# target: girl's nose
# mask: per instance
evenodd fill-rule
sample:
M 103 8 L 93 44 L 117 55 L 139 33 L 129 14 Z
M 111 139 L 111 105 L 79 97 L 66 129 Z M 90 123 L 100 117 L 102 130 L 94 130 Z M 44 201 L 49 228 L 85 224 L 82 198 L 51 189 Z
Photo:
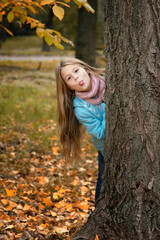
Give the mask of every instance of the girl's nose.
M 78 77 L 75 73 L 74 78 L 76 81 L 78 78 Z

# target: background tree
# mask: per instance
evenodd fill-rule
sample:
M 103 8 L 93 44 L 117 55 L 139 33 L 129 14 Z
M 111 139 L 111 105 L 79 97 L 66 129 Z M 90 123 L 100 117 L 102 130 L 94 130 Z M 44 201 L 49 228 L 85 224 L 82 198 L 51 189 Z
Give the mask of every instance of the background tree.
M 45 25 L 47 28 L 52 29 L 53 27 L 53 19 L 54 13 L 53 15 L 52 7 L 48 7 L 47 5 L 46 10 L 46 17 L 45 21 L 46 19 Z M 46 42 L 43 37 L 42 50 L 43 51 L 50 51 L 50 47 Z
M 43 10 L 43 6 L 47 5 L 51 6 L 53 5 L 52 9 L 53 13 L 60 21 L 63 19 L 65 11 L 64 12 L 64 7 L 70 7 L 69 2 L 70 4 L 70 0 L 59 1 L 53 0 L 29 0 L 31 1 L 25 0 L 16 1 L 12 0 L 1 0 L 0 3 L 0 29 L 5 29 L 10 35 L 14 35 L 13 34 L 9 29 L 4 26 L 2 20 L 4 15 L 7 13 L 7 16 L 8 22 L 12 22 L 15 18 L 19 19 L 20 26 L 22 24 L 29 24 L 31 29 L 36 27 L 36 33 L 40 38 L 44 38 L 48 45 L 50 45 L 54 44 L 57 48 L 64 49 L 63 45 L 61 43 L 62 41 L 67 43 L 73 45 L 73 43 L 61 35 L 61 33 L 53 29 L 47 29 L 45 25 L 36 18 L 38 10 L 41 9 Z M 86 1 L 78 0 L 74 0 L 74 1 L 78 6 L 80 9 L 82 6 L 88 11 L 92 11 L 90 12 L 94 13 L 94 9 L 88 4 L 87 0 Z M 32 13 L 34 17 L 29 17 L 29 12 L 31 12 Z
M 106 0 L 104 3 L 105 27 L 105 46 L 106 68 L 106 122 L 105 167 L 104 180 L 100 197 L 95 210 L 89 218 L 86 224 L 71 240 L 81 239 L 90 240 L 94 239 L 97 232 L 99 239 L 116 240 L 156 240 L 160 239 L 160 137 L 160 69 L 159 65 L 160 59 L 160 43 L 159 39 L 160 33 L 159 25 L 160 21 L 160 2 L 155 0 L 134 0 L 128 1 Z
M 96 33 L 97 13 L 97 4 L 98 4 L 97 0 L 88 0 L 88 2 L 92 7 L 95 11 L 95 13 L 93 14 L 89 12 L 87 12 L 84 8 L 80 8 L 78 11 L 77 31 L 76 44 L 76 56 L 77 58 L 82 60 L 93 66 L 95 65 L 96 51 Z

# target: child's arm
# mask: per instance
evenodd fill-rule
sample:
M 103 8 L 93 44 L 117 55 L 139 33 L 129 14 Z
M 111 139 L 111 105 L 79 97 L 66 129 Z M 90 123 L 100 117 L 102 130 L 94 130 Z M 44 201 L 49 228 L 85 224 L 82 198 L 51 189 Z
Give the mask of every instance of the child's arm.
M 92 135 L 98 138 L 99 139 L 104 138 L 105 134 L 105 105 L 104 103 L 103 109 L 103 113 L 100 117 L 97 113 L 97 115 L 91 110 L 92 111 L 87 110 L 84 108 L 79 107 L 75 108 L 75 114 L 80 123 L 85 126 L 86 130 Z

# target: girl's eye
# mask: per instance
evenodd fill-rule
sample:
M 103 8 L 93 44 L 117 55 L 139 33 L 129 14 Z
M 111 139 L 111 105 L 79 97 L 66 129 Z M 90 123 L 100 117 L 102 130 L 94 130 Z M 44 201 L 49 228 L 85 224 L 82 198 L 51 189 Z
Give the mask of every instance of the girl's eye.
M 67 79 L 68 80 L 72 79 L 71 78 L 70 75 Z
M 75 72 L 78 72 L 78 69 L 75 69 Z

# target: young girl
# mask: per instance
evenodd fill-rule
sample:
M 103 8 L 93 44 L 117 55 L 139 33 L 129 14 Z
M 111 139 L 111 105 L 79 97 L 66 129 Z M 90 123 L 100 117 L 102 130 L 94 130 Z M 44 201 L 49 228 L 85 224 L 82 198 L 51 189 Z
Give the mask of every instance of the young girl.
M 62 144 L 63 148 L 63 157 L 66 158 L 70 157 L 77 158 L 80 153 L 80 144 L 81 130 L 80 126 L 83 125 L 86 129 L 92 136 L 92 141 L 94 145 L 98 151 L 99 168 L 98 172 L 98 176 L 96 188 L 95 201 L 99 197 L 102 180 L 102 176 L 104 169 L 104 163 L 103 154 L 104 148 L 105 126 L 105 105 L 103 101 L 104 89 L 105 89 L 104 74 L 104 69 L 94 68 L 83 62 L 75 58 L 64 58 L 59 64 L 56 69 L 57 93 L 57 102 L 58 118 L 58 122 L 60 126 L 60 140 Z

